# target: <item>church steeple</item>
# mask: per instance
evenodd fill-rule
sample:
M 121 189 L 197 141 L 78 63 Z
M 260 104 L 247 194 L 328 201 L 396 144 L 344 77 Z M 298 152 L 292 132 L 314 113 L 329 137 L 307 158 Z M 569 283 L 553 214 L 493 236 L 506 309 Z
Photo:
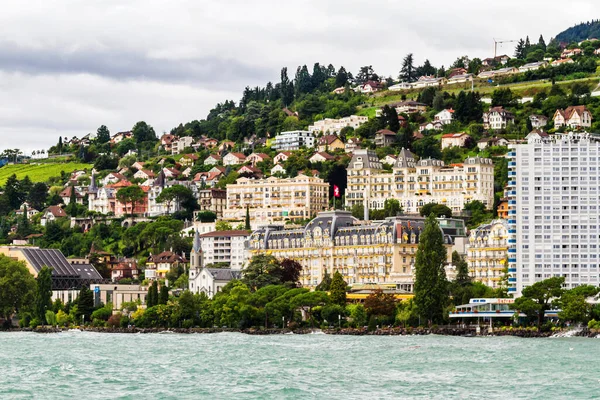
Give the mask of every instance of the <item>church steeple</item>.
M 202 268 L 202 254 L 200 236 L 198 231 L 196 228 L 193 242 L 193 246 L 192 250 L 190 254 L 190 268 L 194 268 L 198 269 Z

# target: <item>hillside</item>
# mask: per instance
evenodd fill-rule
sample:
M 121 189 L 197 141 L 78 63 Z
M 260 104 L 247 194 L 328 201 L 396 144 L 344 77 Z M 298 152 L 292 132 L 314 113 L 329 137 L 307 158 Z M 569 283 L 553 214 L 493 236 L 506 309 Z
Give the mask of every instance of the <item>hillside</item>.
M 52 177 L 60 177 L 61 172 L 70 173 L 75 170 L 92 168 L 93 164 L 88 164 L 76 162 L 69 162 L 67 163 L 44 163 L 38 164 L 34 163 L 30 164 L 25 164 L 7 165 L 0 168 L 0 185 L 4 185 L 9 176 L 15 173 L 18 179 L 22 179 L 28 175 L 32 182 L 46 182 Z
M 555 38 L 556 42 L 563 43 L 580 42 L 592 38 L 600 39 L 600 20 L 593 20 L 591 21 L 582 23 L 569 28 L 562 32 L 558 34 Z

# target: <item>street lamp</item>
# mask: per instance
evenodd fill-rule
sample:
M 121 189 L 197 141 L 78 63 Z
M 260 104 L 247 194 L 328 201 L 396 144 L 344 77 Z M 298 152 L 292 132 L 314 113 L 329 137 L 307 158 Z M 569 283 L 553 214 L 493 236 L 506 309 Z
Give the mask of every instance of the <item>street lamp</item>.
M 338 314 L 339 327 L 341 330 L 341 316 L 342 315 Z
M 285 318 L 286 317 L 282 316 L 282 329 L 284 329 L 285 325 Z

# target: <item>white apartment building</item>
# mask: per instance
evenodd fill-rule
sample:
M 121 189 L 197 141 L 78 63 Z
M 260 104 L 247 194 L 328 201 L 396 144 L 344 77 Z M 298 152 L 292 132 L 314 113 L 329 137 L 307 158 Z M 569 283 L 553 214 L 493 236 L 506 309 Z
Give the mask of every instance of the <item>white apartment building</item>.
M 339 133 L 344 127 L 351 127 L 357 129 L 361 125 L 368 122 L 368 116 L 363 116 L 351 115 L 351 116 L 339 119 L 332 119 L 328 118 L 321 120 L 315 121 L 314 124 L 309 126 L 308 130 L 313 133 L 327 133 L 327 132 L 335 134 Z
M 314 147 L 315 141 L 315 137 L 312 132 L 306 131 L 298 130 L 296 131 L 290 131 L 282 132 L 275 137 L 274 143 L 272 146 L 274 150 L 281 151 L 292 151 L 297 150 L 303 147 L 310 148 Z
M 216 263 L 228 263 L 230 268 L 234 270 L 241 270 L 246 259 L 245 242 L 250 236 L 251 232 L 243 230 L 230 230 L 228 231 L 215 231 L 202 234 L 200 236 L 201 247 L 203 256 L 204 266 Z
M 510 146 L 508 194 L 509 204 L 509 265 L 510 281 L 509 292 L 519 297 L 523 288 L 541 280 L 557 276 L 566 277 L 565 286 L 571 288 L 585 284 L 597 286 L 600 282 L 599 256 L 600 242 L 599 218 L 600 202 L 600 139 L 597 135 L 573 132 L 545 137 L 531 135 L 526 144 L 514 144 Z
M 466 262 L 468 263 L 470 275 L 474 281 L 482 282 L 484 284 L 495 289 L 501 286 L 505 273 L 505 268 L 507 267 L 508 249 L 508 224 L 506 220 L 502 219 L 498 219 L 486 224 L 479 226 L 471 231 L 466 248 Z
M 229 220 L 245 220 L 247 206 L 248 208 L 253 227 L 261 224 L 282 223 L 288 220 L 295 221 L 307 219 L 328 208 L 329 204 L 329 184 L 319 178 L 300 174 L 293 178 L 285 178 L 281 179 L 273 176 L 263 179 L 251 179 L 243 177 L 238 179 L 235 184 L 227 184 L 227 207 L 223 212 L 223 218 Z
M 356 204 L 364 204 L 365 200 L 369 209 L 383 209 L 385 200 L 391 198 L 398 199 L 405 213 L 418 213 L 422 206 L 433 202 L 446 205 L 455 213 L 461 212 L 465 204 L 471 201 L 478 200 L 485 204 L 487 208 L 492 208 L 494 199 L 494 166 L 490 159 L 469 156 L 462 164 L 445 165 L 442 160 L 426 159 L 416 162 L 414 155 L 405 149 L 401 149 L 392 172 L 385 172 L 380 161 L 373 150 L 355 150 L 347 170 L 346 206 L 350 208 Z
M 179 138 L 172 143 L 172 154 L 175 155 L 175 154 L 179 154 L 184 151 L 185 148 L 190 147 L 191 147 L 194 142 L 194 138 L 190 136 L 187 136 Z

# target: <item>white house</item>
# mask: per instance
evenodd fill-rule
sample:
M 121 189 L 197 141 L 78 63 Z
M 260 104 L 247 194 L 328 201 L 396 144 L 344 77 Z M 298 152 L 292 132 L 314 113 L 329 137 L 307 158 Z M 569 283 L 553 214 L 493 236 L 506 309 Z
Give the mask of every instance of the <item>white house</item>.
M 548 66 L 548 62 L 544 61 L 539 61 L 541 62 L 536 62 L 524 64 L 523 66 L 519 67 L 519 72 L 523 73 L 524 72 L 537 70 Z
M 312 163 L 323 162 L 332 160 L 336 159 L 334 157 L 325 152 L 318 152 L 309 158 L 309 162 Z
M 593 119 L 592 115 L 586 106 L 580 105 L 582 106 L 571 106 L 564 110 L 560 109 L 557 109 L 553 118 L 555 128 L 559 128 L 565 126 L 572 128 L 587 127 L 591 127 L 592 119 Z
M 427 122 L 419 125 L 419 132 L 422 132 L 426 130 L 443 130 L 443 125 L 441 122 L 437 121 L 432 121 L 434 122 Z
M 189 136 L 185 136 L 178 139 L 173 142 L 172 147 L 172 154 L 178 154 L 182 152 L 185 148 L 190 147 L 191 147 L 194 142 L 194 141 L 193 137 Z
M 447 80 L 447 84 L 454 84 L 472 82 L 474 78 L 473 74 L 467 73 L 465 74 L 461 74 L 452 76 Z
M 388 90 L 392 91 L 396 91 L 412 89 L 412 84 L 407 82 L 401 82 L 399 83 L 388 87 Z
M 276 174 L 277 173 L 286 174 L 287 172 L 285 168 L 280 164 L 276 164 L 270 171 L 272 175 Z
M 483 113 L 483 121 L 484 129 L 500 130 L 506 128 L 508 123 L 514 123 L 514 115 L 502 107 L 492 107 L 487 112 Z
M 216 154 L 212 154 L 208 156 L 203 162 L 204 165 L 215 165 L 219 162 L 220 162 L 222 158 L 218 155 Z
M 229 153 L 223 157 L 223 164 L 224 166 L 233 165 L 238 165 L 244 163 L 246 159 L 245 155 L 241 153 Z
M 49 206 L 44 212 L 41 218 L 40 222 L 41 226 L 45 226 L 49 223 L 53 222 L 60 218 L 65 218 L 68 216 L 65 212 L 61 207 L 57 206 Z
M 537 129 L 543 128 L 547 125 L 549 118 L 543 115 L 539 115 L 533 114 L 529 116 L 530 123 L 531 121 L 532 128 Z
M 281 152 L 276 155 L 273 160 L 275 164 L 279 164 L 286 161 L 292 154 L 292 152 L 288 151 L 283 151 L 285 152 Z
M 454 110 L 452 109 L 445 109 L 437 113 L 434 117 L 434 121 L 439 121 L 442 125 L 446 125 L 452 123 Z
M 390 165 L 395 165 L 397 158 L 396 156 L 392 154 L 388 154 L 382 159 L 382 163 Z
M 315 137 L 313 133 L 309 131 L 295 130 L 297 131 L 288 131 L 282 132 L 276 136 L 273 143 L 272 148 L 278 151 L 292 151 L 297 150 L 303 147 L 310 148 L 314 147 L 315 141 Z
M 452 133 L 448 134 L 442 135 L 441 140 L 441 146 L 442 150 L 449 147 L 464 147 L 467 141 L 471 137 L 465 133 Z

